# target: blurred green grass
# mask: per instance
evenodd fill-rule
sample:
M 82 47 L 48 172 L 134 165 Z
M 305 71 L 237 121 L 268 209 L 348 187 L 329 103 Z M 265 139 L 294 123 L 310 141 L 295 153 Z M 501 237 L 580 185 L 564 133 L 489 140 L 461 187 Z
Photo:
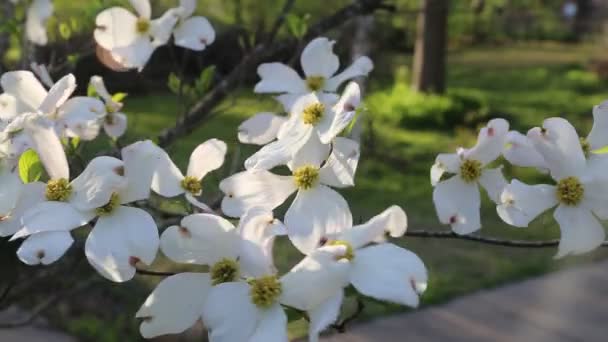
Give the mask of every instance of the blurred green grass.
M 451 89 L 473 89 L 483 97 L 493 116 L 503 113 L 513 120 L 515 128 L 525 131 L 550 116 L 564 116 L 572 121 L 584 136 L 591 126 L 591 107 L 606 98 L 607 85 L 585 72 L 583 66 L 597 51 L 594 47 L 552 44 L 547 46 L 527 45 L 475 49 L 449 54 L 449 85 Z M 449 230 L 437 221 L 432 201 L 432 190 L 428 177 L 429 169 L 437 153 L 454 151 L 458 146 L 474 144 L 477 129 L 470 127 L 408 128 L 407 123 L 399 126 L 387 116 L 400 114 L 391 112 L 392 104 L 402 100 L 393 90 L 395 85 L 408 80 L 394 78 L 395 70 L 409 66 L 409 58 L 386 56 L 377 64 L 382 66 L 377 75 L 372 75 L 368 99 L 382 96 L 397 97 L 380 104 L 368 105 L 369 112 L 366 119 L 372 121 L 372 130 L 367 123 L 366 138 L 373 130 L 374 154 L 363 153 L 354 188 L 342 192 L 349 202 L 356 221 L 364 221 L 393 204 L 401 205 L 407 211 L 412 229 Z M 453 297 L 579 263 L 606 257 L 608 253 L 599 250 L 581 257 L 554 260 L 555 249 L 530 250 L 483 245 L 471 242 L 406 237 L 395 242 L 417 253 L 425 262 L 430 272 L 429 288 L 422 298 L 422 306 L 440 303 Z M 237 145 L 236 130 L 240 122 L 259 111 L 279 110 L 279 106 L 269 97 L 255 95 L 249 90 L 241 90 L 219 107 L 219 112 L 192 134 L 181 138 L 169 150 L 179 167 L 185 167 L 190 153 L 196 145 L 212 137 L 223 139 L 228 143 L 231 156 L 237 153 L 240 165 L 247 156 L 255 151 L 256 147 Z M 167 93 L 141 98 L 128 98 L 124 109 L 130 119 L 129 139 L 155 137 L 158 132 L 175 121 L 178 110 L 176 99 Z M 516 229 L 503 224 L 495 213 L 495 208 L 486 197 L 482 209 L 483 228 L 479 235 L 519 239 L 547 239 L 559 237 L 559 230 L 550 214 L 543 215 L 527 229 Z M 301 258 L 283 239 L 277 244 L 276 262 L 281 271 L 286 271 Z M 365 300 L 366 307 L 362 320 L 404 310 L 403 307 Z M 203 183 L 209 200 L 217 196 L 217 183 L 226 173 L 230 166 L 222 168 Z M 128 297 L 129 309 L 124 312 L 127 322 L 149 293 L 140 290 Z M 530 180 L 542 179 L 529 170 L 516 170 L 506 166 L 506 174 Z M 305 332 L 305 322 L 292 322 L 291 336 L 302 336 Z M 67 323 L 68 330 L 81 335 L 83 323 L 77 319 Z M 158 279 L 138 278 L 145 288 L 152 288 Z M 166 270 L 172 266 L 160 257 L 155 268 Z M 96 322 L 102 329 L 109 326 Z M 227 165 L 233 159 L 228 156 Z

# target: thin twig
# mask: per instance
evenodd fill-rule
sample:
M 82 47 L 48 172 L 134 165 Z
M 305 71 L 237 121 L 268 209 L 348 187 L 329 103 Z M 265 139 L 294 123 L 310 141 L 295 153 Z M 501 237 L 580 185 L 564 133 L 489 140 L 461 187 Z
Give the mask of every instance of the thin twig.
M 292 9 L 295 3 L 295 0 L 286 0 L 284 5 L 271 30 L 266 41 L 266 45 L 268 45 L 274 40 L 285 20 L 288 14 Z
M 173 272 L 163 272 L 147 270 L 136 268 L 136 273 L 142 275 L 154 276 L 165 277 L 172 276 L 178 273 Z
M 422 230 L 410 230 L 406 232 L 406 236 L 414 237 L 464 240 L 482 243 L 492 245 L 520 248 L 544 248 L 555 247 L 559 245 L 560 241 L 559 239 L 534 241 L 502 239 L 498 238 L 477 236 L 475 235 L 459 235 L 451 231 L 433 231 L 421 229 Z M 608 247 L 608 241 L 600 245 L 603 247 Z

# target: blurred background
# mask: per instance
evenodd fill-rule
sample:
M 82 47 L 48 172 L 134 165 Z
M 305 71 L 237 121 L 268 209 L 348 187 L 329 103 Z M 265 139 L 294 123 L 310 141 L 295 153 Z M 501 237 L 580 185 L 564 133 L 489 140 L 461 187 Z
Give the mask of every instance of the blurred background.
M 362 154 L 355 188 L 344 190 L 356 221 L 364 221 L 394 203 L 406 208 L 413 229 L 449 230 L 438 222 L 432 202 L 429 169 L 438 153 L 474 144 L 478 128 L 494 116 L 509 119 L 513 129 L 525 132 L 552 115 L 569 118 L 583 136 L 587 136 L 592 124 L 591 108 L 608 97 L 608 0 L 396 0 L 387 2 L 395 7 L 351 20 L 326 34 L 335 41 L 343 67 L 362 54 L 372 57 L 376 67 L 367 80 L 360 80 L 365 90 L 365 110 L 354 133 L 361 142 Z M 128 7 L 127 1 L 87 1 L 55 0 L 55 14 L 48 24 L 50 40 L 49 46 L 24 49 L 13 27 L 25 15 L 17 10 L 8 15 L 9 1 L 0 0 L 6 9 L 0 27 L 0 62 L 3 70 L 18 69 L 29 58 L 48 64 L 54 77 L 73 71 L 81 85 L 78 91 L 85 94 L 89 76 L 102 75 L 110 91 L 128 93 L 124 110 L 129 118 L 129 129 L 124 142 L 157 137 L 213 86 L 225 77 L 268 32 L 281 10 L 284 0 L 200 0 L 197 13 L 208 17 L 218 33 L 216 42 L 202 53 L 187 52 L 171 45 L 158 49 L 143 72 L 114 73 L 97 60 L 92 34 L 96 14 L 114 4 Z M 0 240 L 0 283 L 30 275 L 37 280 L 30 286 L 20 286 L 7 303 L 29 313 L 46 300 L 94 277 L 87 289 L 59 297 L 42 315 L 52 326 L 84 341 L 128 341 L 140 339 L 134 315 L 160 277 L 140 276 L 127 284 L 113 284 L 97 278 L 76 247 L 55 265 L 45 268 L 27 268 L 14 262 L 14 246 Z M 430 270 L 429 288 L 422 298 L 423 305 L 437 304 L 457 296 L 608 256 L 600 250 L 583 256 L 554 261 L 555 249 L 516 249 L 450 240 L 406 238 L 395 241 L 419 254 Z M 230 147 L 226 166 L 205 180 L 205 196 L 210 202 L 218 199 L 217 183 L 257 148 L 238 144 L 236 137 L 238 124 L 259 111 L 282 112 L 281 106 L 269 96 L 255 95 L 252 90 L 258 75 L 244 72 L 239 85 L 192 134 L 181 137 L 167 149 L 182 168 L 194 147 L 212 136 L 226 141 Z M 540 217 L 527 229 L 512 228 L 502 223 L 487 197 L 482 208 L 483 236 L 538 240 L 559 238 L 559 230 L 549 213 Z M 277 38 L 298 41 L 314 23 L 352 2 L 345 0 L 326 1 L 296 1 Z M 289 269 L 301 256 L 283 240 L 277 244 L 276 263 L 283 272 Z M 405 310 L 401 307 L 367 300 L 360 321 Z M 536 171 L 504 167 L 508 178 L 517 177 L 534 183 L 546 180 Z M 186 266 L 171 264 L 160 256 L 152 269 L 166 271 L 194 269 Z M 289 325 L 293 337 L 305 335 L 306 321 L 295 318 Z M 178 0 L 152 0 L 155 17 Z M 289 51 L 274 59 L 299 67 L 299 60 Z M 109 145 L 104 141 L 82 147 L 90 156 Z M 180 211 L 180 203 L 168 203 L 167 210 Z M 175 96 L 179 89 L 190 89 L 184 96 Z M 171 341 L 186 337 L 161 339 Z

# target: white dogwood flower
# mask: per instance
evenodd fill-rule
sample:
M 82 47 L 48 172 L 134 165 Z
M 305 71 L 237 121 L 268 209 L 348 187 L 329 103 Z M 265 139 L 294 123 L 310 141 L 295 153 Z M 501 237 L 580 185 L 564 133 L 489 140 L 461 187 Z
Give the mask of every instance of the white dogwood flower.
M 286 164 L 307 144 L 316 144 L 308 148 L 321 151 L 327 148 L 323 146 L 332 142 L 351 122 L 355 116 L 361 99 L 359 86 L 355 83 L 350 83 L 337 103 L 328 102 L 331 98 L 313 93 L 303 96 L 293 105 L 289 119 L 282 125 L 277 133 L 277 140 L 270 143 L 248 158 L 245 162 L 245 169 L 250 170 L 268 170 L 276 166 Z
M 194 205 L 202 209 L 209 209 L 206 205 L 196 199 L 203 192 L 202 180 L 208 173 L 218 169 L 223 165 L 227 149 L 226 145 L 223 141 L 216 139 L 211 139 L 196 147 L 190 157 L 189 165 L 185 177 L 173 162 L 170 157 L 166 152 L 162 152 L 162 157 L 155 171 L 152 183 L 152 190 L 158 194 L 165 197 L 173 197 L 185 194 L 188 201 Z
M 581 254 L 592 250 L 601 245 L 605 238 L 605 231 L 598 219 L 608 219 L 608 178 L 605 171 L 608 164 L 608 158 L 600 156 L 587 160 L 581 146 L 579 137 L 574 128 L 567 120 L 560 118 L 551 118 L 544 121 L 542 128 L 533 128 L 527 133 L 535 148 L 543 157 L 551 176 L 557 185 L 528 185 L 514 179 L 503 191 L 497 209 L 499 215 L 506 223 L 518 227 L 527 227 L 532 220 L 550 208 L 558 206 L 553 215 L 560 227 L 561 237 L 559 248 L 556 257 L 562 257 L 571 254 Z
M 26 15 L 25 31 L 27 39 L 34 44 L 42 46 L 47 45 L 48 41 L 46 26 L 47 21 L 53 15 L 53 4 L 51 0 L 33 0 L 28 9 Z
M 481 228 L 480 215 L 480 199 L 479 184 L 483 187 L 494 202 L 499 203 L 500 195 L 506 183 L 501 168 L 490 169 L 487 166 L 501 155 L 504 147 L 509 127 L 508 121 L 501 119 L 493 119 L 479 133 L 477 144 L 472 149 L 461 149 L 458 153 L 450 154 L 440 154 L 431 169 L 431 182 L 435 187 L 433 193 L 433 199 L 438 217 L 441 223 L 450 225 L 454 232 L 462 235 L 471 233 Z M 453 174 L 449 179 L 442 180 L 444 173 Z
M 507 135 L 506 140 L 506 144 L 503 155 L 507 161 L 514 165 L 522 167 L 533 167 L 542 172 L 546 172 L 546 164 L 542 156 L 535 148 L 532 142 L 527 136 L 515 131 L 510 131 Z
M 359 145 L 354 141 L 344 138 L 337 138 L 332 145 L 332 150 L 330 155 L 330 145 L 320 145 L 316 136 L 294 156 L 293 162 L 287 164 L 293 174 L 289 176 L 276 175 L 267 171 L 247 171 L 236 174 L 222 181 L 219 186 L 225 196 L 222 202 L 222 210 L 227 216 L 240 217 L 252 208 L 263 208 L 271 210 L 279 206 L 293 193 L 297 191 L 297 195 L 285 215 L 285 223 L 288 228 L 289 238 L 300 251 L 307 254 L 317 247 L 322 236 L 352 224 L 352 218 L 345 199 L 330 187 L 344 188 L 354 185 L 354 177 L 359 157 Z
M 135 265 L 140 262 L 150 264 L 155 258 L 159 243 L 158 230 L 153 218 L 144 210 L 124 205 L 148 198 L 154 170 L 160 158 L 157 147 L 148 140 L 127 146 L 122 151 L 123 161 L 110 157 L 97 157 L 80 176 L 70 183 L 65 179 L 47 183 L 46 196 L 48 200 L 28 210 L 23 217 L 23 227 L 14 235 L 13 239 L 49 232 L 60 231 L 66 232 L 84 225 L 98 216 L 96 224 L 89 234 L 85 244 L 85 253 L 90 264 L 103 276 L 113 281 L 122 282 L 131 279 L 135 273 Z
M 108 136 L 117 139 L 125 134 L 127 127 L 127 115 L 120 111 L 124 103 L 116 102 L 108 91 L 102 77 L 98 76 L 91 76 L 90 82 L 97 94 L 103 101 L 105 105 L 104 113 L 102 118 L 104 130 Z
M 244 216 L 236 229 L 229 221 L 215 215 L 205 214 L 195 214 L 183 218 L 180 225 L 167 228 L 161 237 L 161 249 L 166 256 L 175 262 L 210 266 L 210 273 L 183 273 L 168 277 L 160 283 L 137 312 L 136 317 L 143 318 L 140 328 L 142 336 L 149 338 L 172 333 L 180 333 L 192 326 L 201 317 L 209 292 L 216 286 L 241 280 L 245 277 L 257 277 L 276 272 L 272 259 L 272 249 L 275 233 L 281 225 L 269 212 L 262 210 L 254 210 Z
M 151 6 L 149 0 L 129 0 L 138 15 L 135 15 L 123 7 L 112 7 L 101 12 L 96 19 L 96 28 L 94 34 L 95 40 L 100 47 L 111 52 L 113 59 L 125 68 L 135 68 L 142 70 L 157 47 L 165 45 L 170 38 L 173 29 L 178 19 L 175 13 L 175 9 L 168 10 L 159 18 L 152 20 Z
M 333 52 L 334 42 L 322 37 L 313 40 L 304 48 L 300 59 L 301 65 L 305 75 L 303 80 L 293 68 L 281 63 L 269 63 L 261 64 L 258 68 L 258 74 L 261 79 L 254 89 L 255 93 L 288 93 L 286 97 L 293 99 L 284 101 L 292 102 L 300 96 L 312 92 L 322 92 L 335 93 L 341 84 L 351 79 L 361 76 L 366 76 L 373 68 L 373 62 L 366 56 L 358 58 L 355 62 L 340 73 L 336 74 L 340 66 L 339 58 Z
M 45 185 L 40 182 L 35 182 L 23 184 L 17 173 L 0 161 L 0 237 L 6 237 L 12 235 L 18 231 L 21 225 L 21 219 L 25 211 L 40 202 L 44 200 Z
M 178 7 L 176 12 L 179 17 L 179 20 L 173 32 L 174 40 L 175 45 L 195 51 L 201 51 L 214 42 L 215 38 L 215 31 L 207 19 L 201 16 L 193 16 L 196 6 L 196 0 L 180 0 L 180 6 Z

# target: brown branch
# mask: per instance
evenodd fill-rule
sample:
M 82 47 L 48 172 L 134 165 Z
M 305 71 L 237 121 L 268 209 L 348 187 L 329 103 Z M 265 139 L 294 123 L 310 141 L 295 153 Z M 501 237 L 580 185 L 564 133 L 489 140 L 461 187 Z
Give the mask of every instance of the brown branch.
M 208 118 L 215 107 L 221 103 L 232 90 L 236 88 L 243 76 L 254 72 L 259 64 L 268 59 L 277 58 L 283 54 L 294 50 L 297 45 L 297 41 L 288 38 L 280 42 L 263 43 L 258 45 L 235 66 L 232 71 L 198 102 L 190 110 L 184 117 L 178 119 L 175 126 L 164 131 L 158 138 L 159 146 L 166 147 L 182 136 L 189 134 Z M 310 27 L 303 40 L 306 41 L 343 24 L 347 21 L 357 16 L 370 14 L 381 9 L 393 9 L 393 7 L 386 4 L 384 0 L 359 0 L 339 10 L 334 14 L 322 20 Z
M 271 44 L 274 40 L 285 20 L 288 14 L 292 9 L 295 3 L 295 0 L 286 0 L 284 5 L 279 15 L 274 23 L 266 41 L 267 45 Z
M 498 238 L 477 236 L 478 235 L 459 235 L 451 231 L 440 231 L 418 230 L 408 230 L 405 235 L 410 237 L 433 238 L 463 240 L 476 242 L 493 245 L 517 248 L 541 248 L 558 247 L 560 239 L 534 241 L 502 239 Z M 604 247 L 608 247 L 608 242 L 604 242 L 601 246 Z
M 152 276 L 165 277 L 172 276 L 178 273 L 173 272 L 163 272 L 147 270 L 136 268 L 136 273 L 142 275 Z

